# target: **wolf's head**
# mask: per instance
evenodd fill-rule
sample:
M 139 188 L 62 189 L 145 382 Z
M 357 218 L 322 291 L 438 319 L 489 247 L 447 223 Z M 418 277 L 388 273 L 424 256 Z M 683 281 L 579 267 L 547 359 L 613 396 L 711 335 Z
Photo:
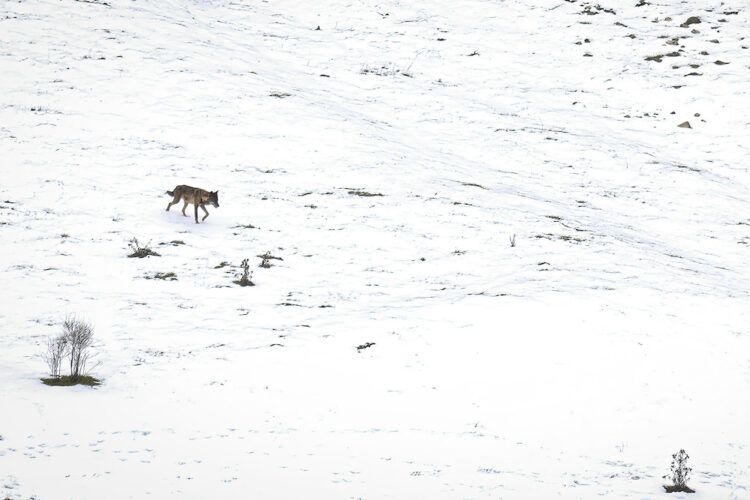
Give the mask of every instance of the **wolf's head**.
M 212 191 L 214 192 L 209 192 L 209 203 L 218 208 L 219 207 L 218 196 L 218 191 Z

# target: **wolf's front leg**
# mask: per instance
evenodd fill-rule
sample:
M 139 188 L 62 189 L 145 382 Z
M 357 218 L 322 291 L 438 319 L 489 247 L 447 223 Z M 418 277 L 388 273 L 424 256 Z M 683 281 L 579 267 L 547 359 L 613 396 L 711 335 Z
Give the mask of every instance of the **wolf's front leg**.
M 205 220 L 209 215 L 209 214 L 204 204 L 202 204 L 200 205 L 205 214 L 205 215 L 202 219 L 202 221 L 206 221 Z
M 199 223 L 198 218 L 198 204 L 196 204 L 195 207 L 195 221 L 197 225 Z

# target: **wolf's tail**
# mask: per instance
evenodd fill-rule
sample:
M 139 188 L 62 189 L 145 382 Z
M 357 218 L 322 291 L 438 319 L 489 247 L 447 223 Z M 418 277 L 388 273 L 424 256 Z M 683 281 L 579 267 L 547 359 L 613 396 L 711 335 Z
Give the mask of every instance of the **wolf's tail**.
M 174 196 L 174 192 L 172 191 L 166 191 L 166 195 L 167 194 L 171 196 Z

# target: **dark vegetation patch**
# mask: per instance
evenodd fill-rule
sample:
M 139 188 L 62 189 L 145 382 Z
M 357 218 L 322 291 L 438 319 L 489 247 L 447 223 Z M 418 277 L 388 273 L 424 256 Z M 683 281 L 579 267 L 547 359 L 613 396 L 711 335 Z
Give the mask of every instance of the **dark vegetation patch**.
M 461 182 L 462 185 L 469 187 L 476 187 L 485 190 L 487 190 L 487 188 L 481 185 L 476 183 L 466 182 Z
M 177 279 L 176 274 L 173 272 L 168 272 L 164 273 L 160 272 L 157 272 L 152 275 L 148 275 L 144 277 L 147 279 L 156 279 L 168 281 L 176 281 Z
M 260 254 L 256 256 L 262 259 L 283 261 L 283 258 L 276 256 L 272 255 L 269 250 L 263 254 Z
M 542 234 L 538 234 L 533 237 L 539 239 L 544 239 L 553 240 L 557 239 L 568 242 L 581 243 L 585 241 L 584 239 L 572 236 L 566 235 L 555 235 L 551 233 L 546 233 Z
M 372 347 L 370 346 L 374 346 L 376 344 L 373 342 L 367 342 L 365 343 L 360 345 L 355 348 L 359 351 Z
M 361 189 L 347 188 L 346 187 L 348 194 L 356 196 L 365 197 L 380 197 L 385 196 L 381 193 L 375 193 L 366 191 Z
M 110 3 L 107 2 L 102 0 L 74 0 L 80 3 L 85 3 L 99 5 L 110 7 Z
M 698 24 L 702 23 L 700 17 L 696 16 L 691 16 L 686 19 L 686 21 L 681 24 L 680 27 L 685 28 L 686 28 L 694 24 Z
M 161 241 L 160 246 L 162 246 L 168 245 L 175 246 L 185 245 L 185 242 L 181 240 L 173 240 L 169 242 L 162 242 Z
M 597 15 L 601 12 L 616 15 L 616 11 L 612 9 L 606 8 L 598 4 L 591 4 L 587 3 L 583 5 L 583 10 L 578 14 L 583 15 Z
M 77 377 L 73 377 L 69 375 L 66 375 L 58 377 L 40 378 L 45 385 L 52 386 L 72 386 L 77 385 L 96 386 L 101 385 L 101 380 L 89 375 L 82 375 Z
M 292 94 L 286 92 L 282 92 L 274 91 L 269 94 L 269 96 L 277 98 L 286 98 L 291 96 Z
M 578 243 L 585 241 L 584 239 L 576 237 L 565 235 L 561 235 L 560 234 L 559 239 L 567 242 L 568 241 L 572 241 Z
M 679 57 L 681 54 L 678 52 L 675 51 L 667 53 L 650 56 L 645 57 L 645 60 L 648 61 L 662 62 L 663 57 Z
M 276 256 L 272 255 L 269 250 L 263 254 L 256 255 L 261 258 L 261 262 L 258 267 L 264 268 L 268 268 L 273 267 L 271 260 L 276 260 L 283 261 L 283 258 Z
M 689 487 L 685 485 L 680 486 L 676 485 L 663 485 L 664 488 L 667 493 L 674 493 L 678 492 L 687 493 L 695 493 L 695 490 L 694 490 Z
M 244 259 L 241 264 L 242 272 L 241 274 L 237 275 L 237 279 L 232 282 L 236 284 L 243 287 L 251 286 L 255 286 L 254 282 L 251 280 L 252 274 L 249 269 L 248 259 Z
M 150 247 L 150 243 L 148 244 L 141 245 L 137 239 L 138 238 L 133 238 L 129 243 L 129 245 L 132 253 L 127 256 L 130 258 L 142 258 L 150 256 L 160 256 L 160 254 L 154 251 Z

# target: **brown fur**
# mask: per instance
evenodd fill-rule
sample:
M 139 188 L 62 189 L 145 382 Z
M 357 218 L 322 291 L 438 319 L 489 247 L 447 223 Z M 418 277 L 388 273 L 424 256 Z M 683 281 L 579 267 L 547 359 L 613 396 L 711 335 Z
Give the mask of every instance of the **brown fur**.
M 198 217 L 198 208 L 200 207 L 205 213 L 203 221 L 207 218 L 209 214 L 205 206 L 207 203 L 219 208 L 218 197 L 218 191 L 213 192 L 185 185 L 178 185 L 171 191 L 165 192 L 174 198 L 168 205 L 166 209 L 168 211 L 175 204 L 181 200 L 185 201 L 182 211 L 183 216 L 188 216 L 185 211 L 189 203 L 194 204 L 195 212 L 195 222 L 199 224 Z

